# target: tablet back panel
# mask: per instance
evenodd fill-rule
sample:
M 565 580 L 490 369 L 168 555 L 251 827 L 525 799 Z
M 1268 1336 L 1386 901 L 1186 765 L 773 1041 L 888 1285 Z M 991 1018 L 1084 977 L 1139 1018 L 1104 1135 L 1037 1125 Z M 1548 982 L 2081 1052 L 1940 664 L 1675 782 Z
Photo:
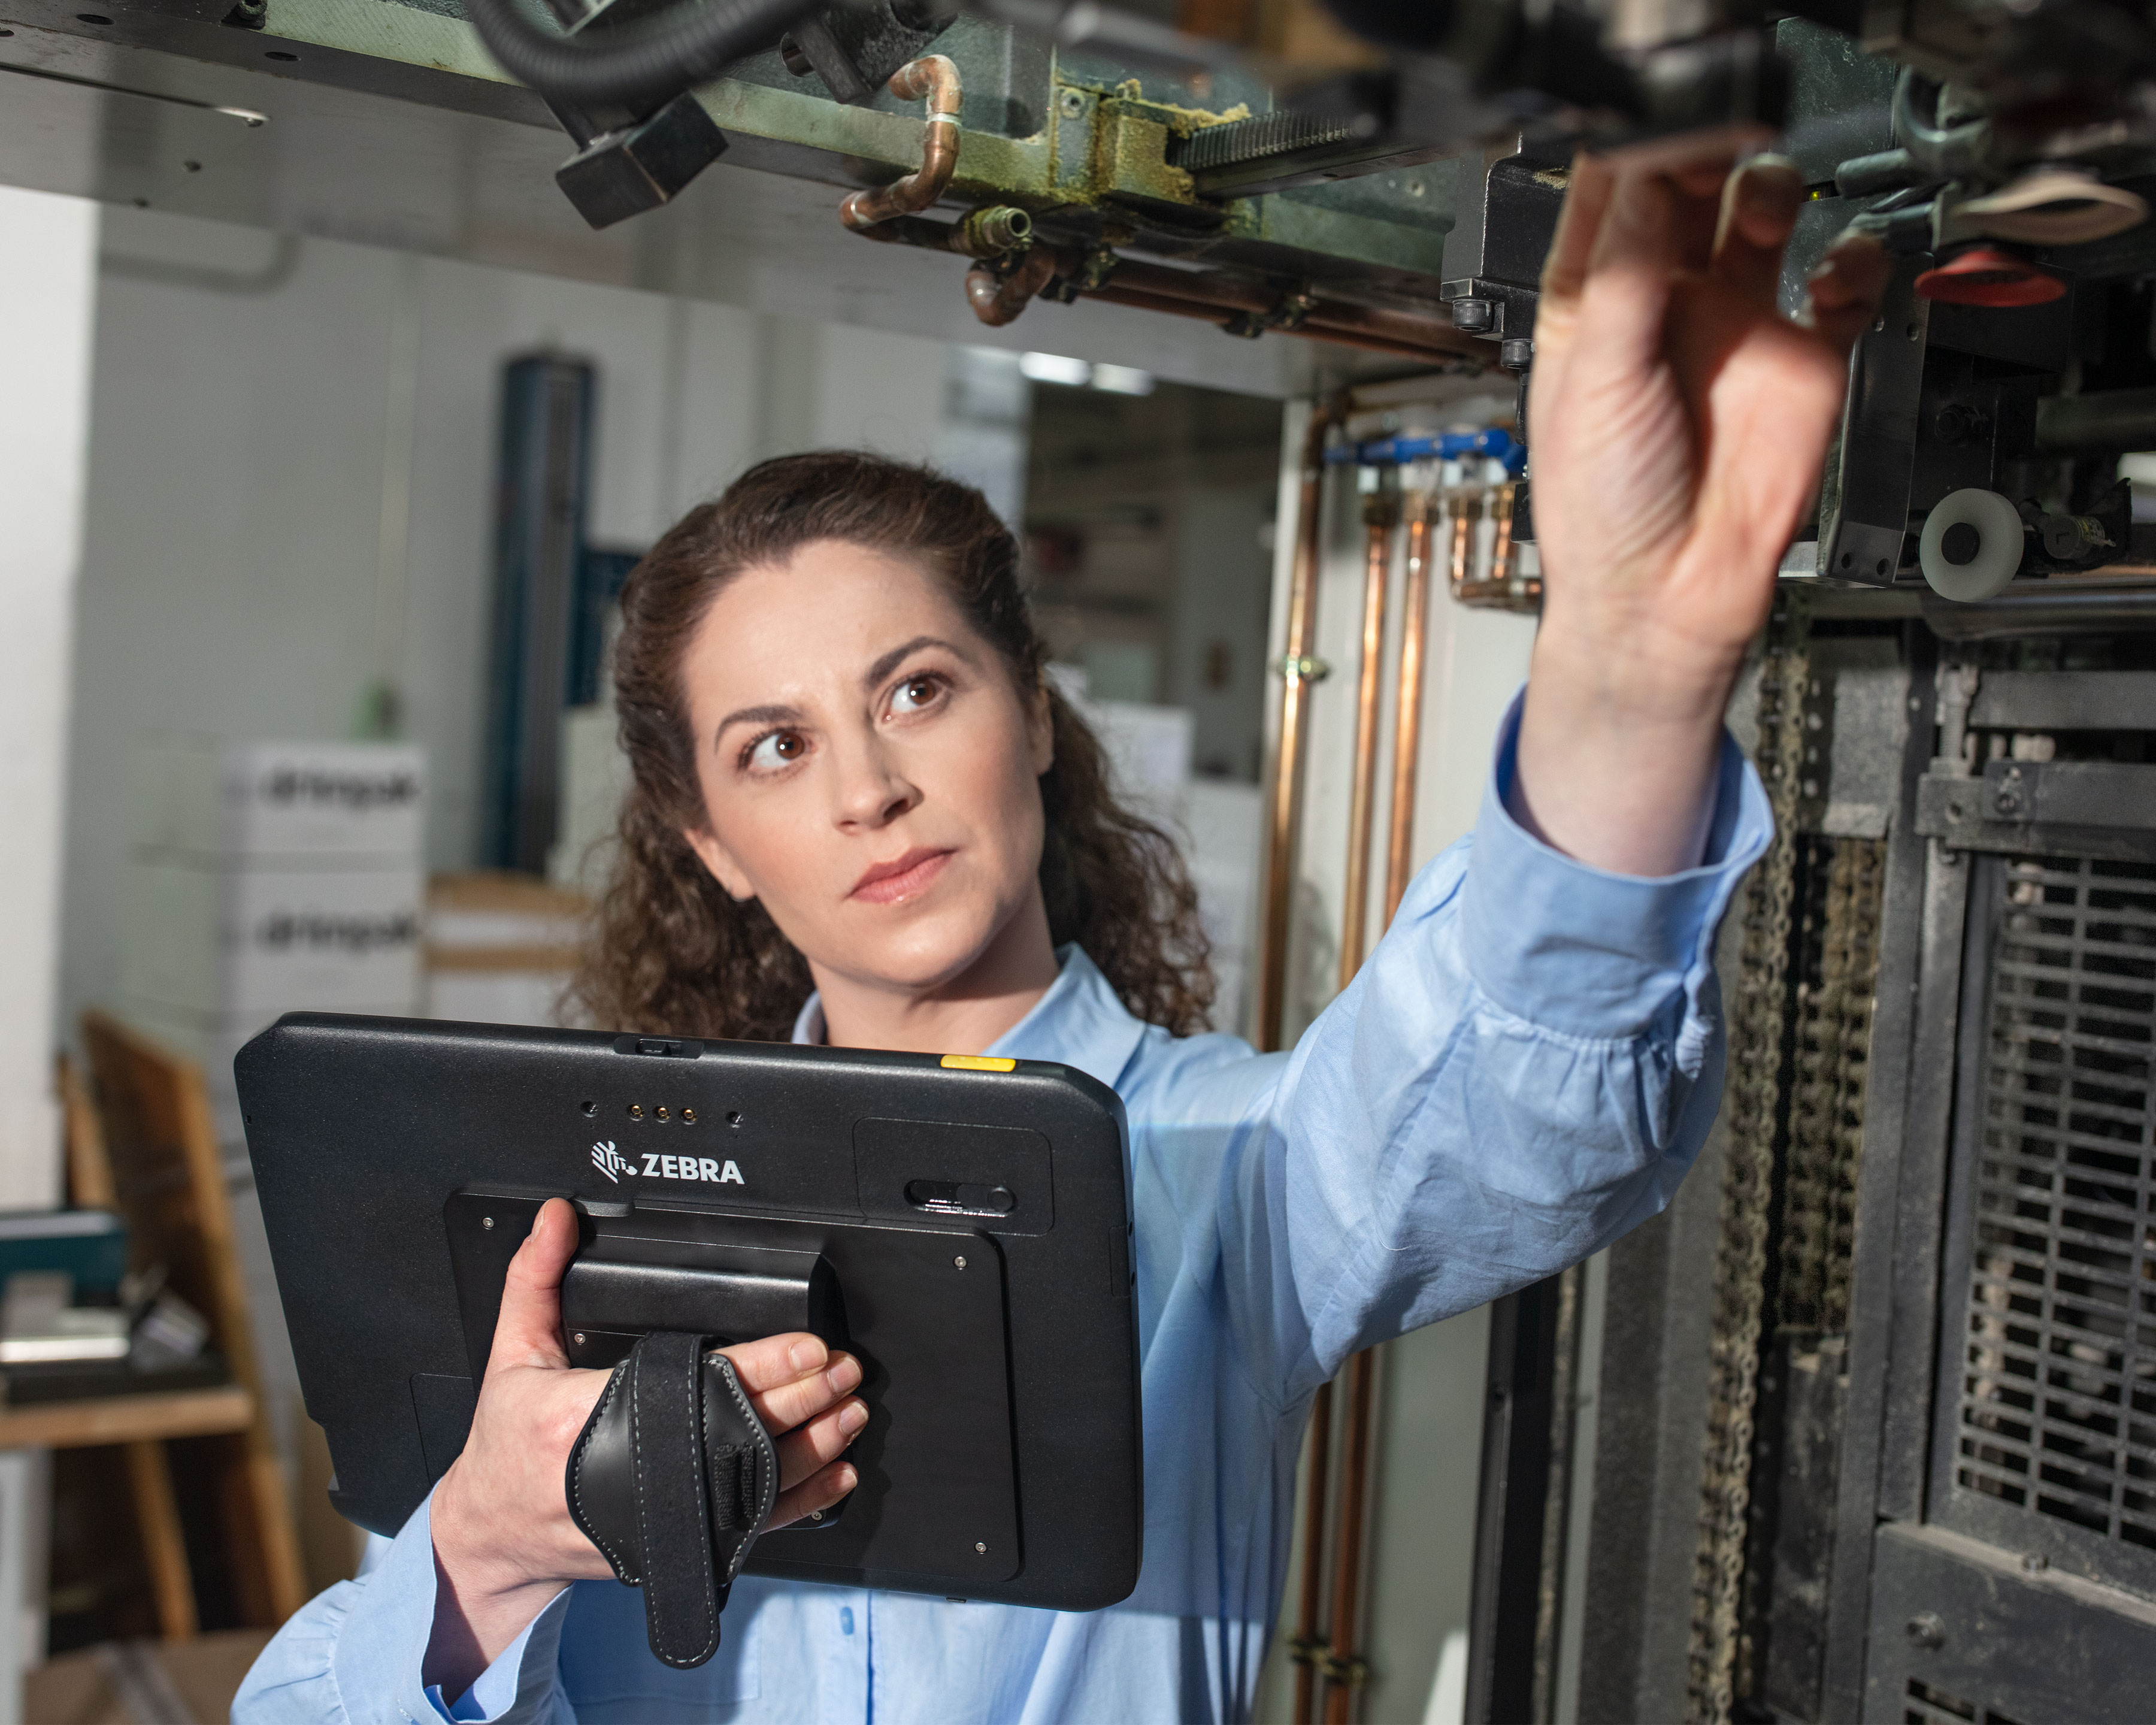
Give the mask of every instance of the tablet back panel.
M 254 1173 L 308 1411 L 329 1434 L 339 1509 L 364 1527 L 393 1534 L 464 1446 L 498 1307 L 503 1270 L 547 1196 L 570 1197 L 582 1211 L 583 1244 L 564 1284 L 565 1343 L 577 1364 L 609 1365 L 645 1327 L 695 1327 L 735 1342 L 779 1327 L 812 1327 L 862 1357 L 872 1420 L 852 1450 L 863 1483 L 836 1514 L 761 1539 L 747 1567 L 761 1574 L 1078 1610 L 1113 1604 L 1136 1585 L 1143 1515 L 1126 1122 L 1114 1092 L 1069 1067 L 1022 1061 L 1009 1071 L 946 1068 L 936 1056 L 293 1014 L 243 1049 L 235 1066 Z

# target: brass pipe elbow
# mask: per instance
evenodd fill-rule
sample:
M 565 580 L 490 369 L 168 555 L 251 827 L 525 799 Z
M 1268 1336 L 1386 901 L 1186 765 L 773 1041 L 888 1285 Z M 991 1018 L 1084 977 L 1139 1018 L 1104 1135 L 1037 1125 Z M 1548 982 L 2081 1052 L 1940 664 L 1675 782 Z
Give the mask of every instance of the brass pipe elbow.
M 960 137 L 961 81 L 957 69 L 948 57 L 934 54 L 911 61 L 891 75 L 886 88 L 901 100 L 927 97 L 928 109 L 921 163 L 919 170 L 886 187 L 850 193 L 840 205 L 840 218 L 849 228 L 860 232 L 898 215 L 918 213 L 935 204 L 947 191 L 957 161 Z

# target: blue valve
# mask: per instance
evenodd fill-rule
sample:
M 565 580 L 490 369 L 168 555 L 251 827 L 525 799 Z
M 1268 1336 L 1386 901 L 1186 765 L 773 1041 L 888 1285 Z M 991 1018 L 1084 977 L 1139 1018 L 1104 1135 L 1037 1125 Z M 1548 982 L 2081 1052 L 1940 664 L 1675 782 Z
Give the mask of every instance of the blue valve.
M 1509 475 L 1517 479 L 1524 470 L 1527 451 L 1502 427 L 1486 427 L 1472 432 L 1432 435 L 1395 436 L 1356 444 L 1337 444 L 1327 449 L 1325 458 L 1329 465 L 1395 465 L 1429 459 L 1454 460 L 1478 456 L 1502 462 Z

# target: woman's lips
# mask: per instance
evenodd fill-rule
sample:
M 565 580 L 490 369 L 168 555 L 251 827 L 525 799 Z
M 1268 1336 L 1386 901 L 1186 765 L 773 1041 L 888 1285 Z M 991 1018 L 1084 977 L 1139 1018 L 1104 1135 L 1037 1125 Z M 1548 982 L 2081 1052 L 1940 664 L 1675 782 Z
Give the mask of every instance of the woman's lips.
M 871 903 L 893 903 L 918 894 L 934 880 L 952 853 L 950 850 L 916 848 L 887 863 L 876 865 L 865 872 L 852 891 L 851 898 Z

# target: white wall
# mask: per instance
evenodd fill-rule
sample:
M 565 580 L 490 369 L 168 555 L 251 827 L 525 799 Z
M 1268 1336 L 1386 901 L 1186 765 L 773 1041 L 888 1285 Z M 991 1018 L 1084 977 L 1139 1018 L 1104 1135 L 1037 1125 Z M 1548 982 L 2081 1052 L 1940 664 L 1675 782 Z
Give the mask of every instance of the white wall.
M 599 371 L 592 537 L 638 547 L 757 458 L 819 444 L 864 444 L 916 458 L 942 456 L 1014 505 L 1024 466 L 1022 432 L 976 423 L 953 384 L 955 350 L 932 341 L 783 320 L 728 306 L 325 241 L 280 243 L 249 228 L 118 208 L 106 213 L 75 684 L 81 712 L 71 757 L 63 994 L 68 1013 L 115 999 L 136 760 L 146 732 L 178 730 L 232 738 L 335 738 L 350 735 L 368 685 L 385 677 L 401 693 L 405 733 L 429 748 L 434 802 L 427 850 L 434 868 L 468 867 L 476 850 L 499 371 L 505 357 L 545 344 L 593 359 Z M 66 654 L 46 636 L 15 631 L 8 645 L 40 640 L 54 684 Z M 1016 362 L 998 353 L 969 358 L 970 372 Z
M 1488 1312 L 1480 1308 L 1386 1345 L 1381 1356 L 1364 1649 L 1372 1667 L 1362 1716 L 1386 1722 L 1422 1720 L 1445 1635 L 1466 1626 L 1479 1469 Z M 1332 667 L 1313 695 L 1286 1017 L 1291 1040 L 1336 993 L 1346 873 L 1366 543 L 1352 469 L 1335 469 L 1327 481 L 1315 655 Z M 1440 563 L 1429 610 L 1412 855 L 1418 869 L 1474 827 L 1502 711 L 1525 677 L 1535 619 L 1460 607 L 1450 599 Z M 1393 534 L 1373 840 L 1368 939 L 1381 932 L 1404 580 L 1404 533 Z M 1299 403 L 1286 415 L 1270 660 L 1285 651 L 1286 586 L 1292 567 L 1297 470 L 1308 411 Z M 1293 1670 L 1276 1644 L 1259 1712 L 1262 1722 L 1287 1718 Z M 1404 412 L 1409 429 L 1437 429 L 1461 416 L 1481 424 L 1486 403 Z M 1277 748 L 1278 680 L 1268 690 L 1267 750 Z M 1296 1585 L 1292 1570 L 1281 1623 L 1293 1623 Z
M 97 206 L 72 198 L 1 188 L 0 194 L 0 948 L 8 957 L 0 971 L 0 1209 L 49 1206 L 59 1199 L 58 1127 L 50 1080 L 69 689 L 68 677 L 74 593 L 80 560 L 99 215 Z

